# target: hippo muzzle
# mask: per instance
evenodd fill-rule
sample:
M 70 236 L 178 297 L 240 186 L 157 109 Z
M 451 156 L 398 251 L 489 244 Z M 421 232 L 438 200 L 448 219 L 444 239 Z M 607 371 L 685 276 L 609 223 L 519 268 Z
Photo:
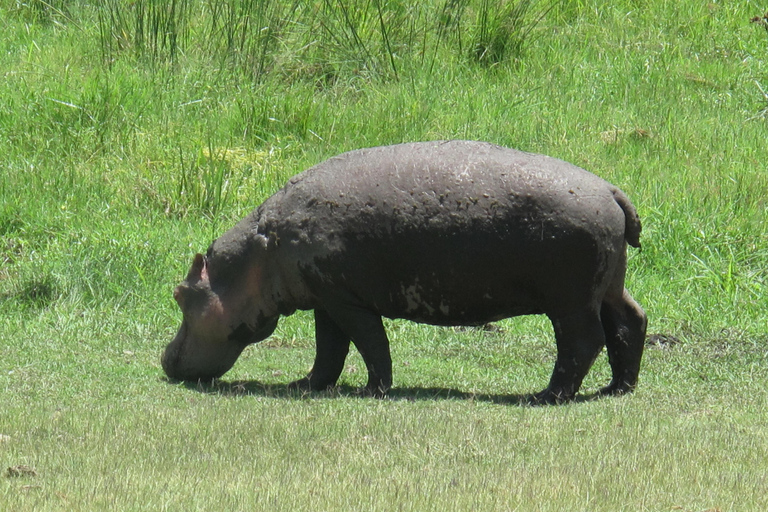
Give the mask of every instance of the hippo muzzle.
M 187 321 L 183 321 L 175 337 L 162 353 L 161 362 L 164 371 L 169 378 L 182 381 L 206 381 L 219 378 L 232 367 L 244 349 L 250 344 L 261 341 L 271 335 L 277 324 L 277 318 L 255 331 L 248 328 L 244 328 L 245 324 L 236 329 L 224 340 L 207 340 L 194 337 Z

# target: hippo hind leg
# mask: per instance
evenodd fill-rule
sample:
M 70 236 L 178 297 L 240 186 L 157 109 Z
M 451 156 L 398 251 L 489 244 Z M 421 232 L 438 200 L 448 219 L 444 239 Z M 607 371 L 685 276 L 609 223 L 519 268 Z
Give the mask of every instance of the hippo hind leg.
M 645 313 L 624 288 L 622 283 L 620 292 L 610 293 L 604 299 L 601 309 L 601 318 L 606 340 L 606 347 L 612 372 L 612 380 L 610 384 L 601 390 L 600 394 L 618 395 L 633 391 L 637 383 L 644 345 L 647 322 Z
M 349 350 L 350 338 L 338 325 L 325 310 L 318 309 L 314 310 L 316 342 L 316 354 L 314 364 L 312 369 L 305 378 L 293 382 L 288 386 L 292 389 L 311 390 L 323 390 L 335 385 L 343 369 L 344 363 Z
M 605 336 L 599 314 L 594 308 L 589 308 L 583 311 L 562 316 L 549 316 L 554 329 L 557 346 L 557 358 L 554 370 L 548 387 L 533 397 L 534 403 L 560 403 L 573 399 L 586 375 L 605 343 Z

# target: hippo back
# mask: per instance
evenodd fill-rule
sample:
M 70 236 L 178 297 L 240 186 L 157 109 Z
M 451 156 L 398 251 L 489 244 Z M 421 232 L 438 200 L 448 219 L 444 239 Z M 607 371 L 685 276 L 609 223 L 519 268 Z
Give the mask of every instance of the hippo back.
M 267 238 L 284 274 L 300 276 L 301 290 L 294 290 L 303 308 L 321 307 L 325 300 L 346 300 L 388 316 L 447 325 L 480 323 L 525 313 L 542 313 L 592 300 L 625 251 L 625 213 L 613 195 L 619 190 L 589 172 L 561 160 L 479 142 L 463 141 L 436 141 L 357 150 L 334 157 L 298 175 L 256 211 L 259 233 Z

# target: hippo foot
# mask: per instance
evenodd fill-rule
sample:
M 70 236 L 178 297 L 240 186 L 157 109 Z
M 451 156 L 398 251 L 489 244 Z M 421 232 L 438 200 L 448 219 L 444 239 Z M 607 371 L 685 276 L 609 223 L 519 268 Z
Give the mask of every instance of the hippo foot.
M 310 382 L 308 378 L 303 378 L 298 380 L 290 382 L 287 386 L 287 390 L 311 391 L 311 387 Z
M 324 384 L 315 380 L 310 378 L 308 375 L 307 377 L 291 382 L 287 386 L 288 390 L 295 390 L 305 392 L 318 391 L 322 391 L 333 387 L 333 384 Z
M 552 389 L 548 388 L 529 397 L 529 403 L 532 405 L 556 405 L 565 403 L 573 400 L 574 394 L 566 392 L 560 389 Z
M 603 396 L 618 396 L 630 393 L 634 391 L 635 385 L 629 383 L 623 380 L 613 380 L 609 385 L 603 388 L 598 391 L 598 395 Z
M 367 397 L 377 398 L 381 399 L 386 397 L 389 391 L 389 387 L 377 386 L 373 386 L 369 384 L 364 387 L 357 390 L 357 394 L 360 396 Z

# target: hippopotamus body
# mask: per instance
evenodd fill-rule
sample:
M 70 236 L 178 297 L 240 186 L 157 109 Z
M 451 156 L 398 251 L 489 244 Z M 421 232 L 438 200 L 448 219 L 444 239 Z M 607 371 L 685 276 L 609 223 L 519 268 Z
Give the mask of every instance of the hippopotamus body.
M 290 385 L 302 389 L 320 390 L 336 384 L 352 341 L 368 367 L 368 392 L 383 396 L 392 385 L 392 364 L 382 316 L 444 326 L 477 325 L 519 315 L 544 314 L 550 318 L 556 336 L 557 358 L 549 386 L 535 397 L 545 403 L 572 399 L 600 350 L 606 345 L 613 378 L 603 393 L 620 394 L 636 386 L 645 336 L 646 315 L 624 288 L 627 244 L 639 247 L 640 222 L 634 207 L 619 189 L 583 169 L 557 159 L 472 141 L 436 141 L 363 149 L 338 155 L 300 174 L 210 246 L 205 257 L 197 253 L 187 277 L 173 292 L 183 314 L 182 326 L 161 357 L 166 375 L 179 380 L 216 379 L 230 369 L 244 348 L 271 335 L 280 316 L 299 310 L 315 310 L 316 360 L 308 375 Z

